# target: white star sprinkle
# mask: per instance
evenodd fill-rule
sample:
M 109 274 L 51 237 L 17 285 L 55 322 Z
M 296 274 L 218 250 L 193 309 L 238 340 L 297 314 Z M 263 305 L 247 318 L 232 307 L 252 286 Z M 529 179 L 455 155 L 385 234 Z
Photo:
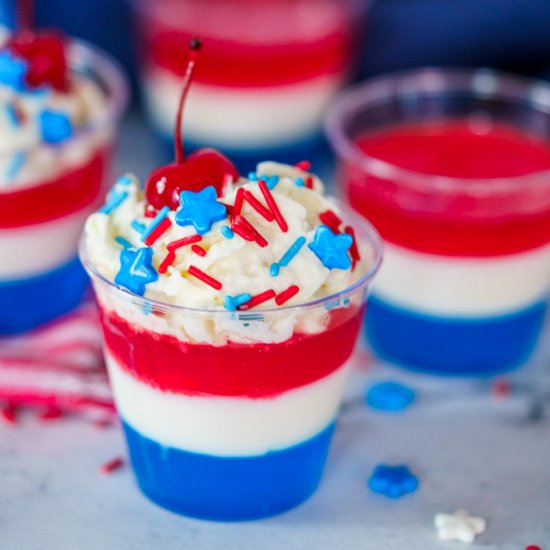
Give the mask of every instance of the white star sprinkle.
M 467 543 L 473 543 L 476 536 L 484 532 L 486 528 L 486 522 L 484 518 L 470 516 L 468 512 L 460 509 L 453 514 L 448 514 L 440 513 L 435 516 L 434 524 L 438 531 L 439 540 L 450 541 L 457 541 Z

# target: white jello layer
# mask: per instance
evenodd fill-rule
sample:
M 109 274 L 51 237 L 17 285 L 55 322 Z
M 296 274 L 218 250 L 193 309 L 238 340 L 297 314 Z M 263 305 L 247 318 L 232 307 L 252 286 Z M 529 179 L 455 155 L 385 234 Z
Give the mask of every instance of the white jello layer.
M 427 314 L 450 317 L 481 317 L 504 314 L 522 309 L 547 298 L 550 292 L 550 244 L 527 252 L 492 258 L 458 258 L 421 253 L 385 243 L 383 264 L 373 286 L 375 296 L 396 306 Z
M 61 218 L 47 222 L 28 226 L 5 229 L 0 229 L 0 282 L 35 276 L 54 269 L 62 265 L 76 256 L 79 239 L 87 216 L 90 212 L 90 207 Z
M 111 382 L 118 410 L 124 420 L 143 435 L 164 445 L 193 452 L 223 456 L 256 456 L 271 451 L 287 448 L 309 439 L 327 427 L 335 418 L 345 385 L 348 368 L 344 366 L 328 376 L 318 381 L 274 397 L 259 399 L 223 397 L 190 396 L 160 391 L 137 380 L 125 372 L 114 357 L 107 352 L 106 357 Z
M 190 90 L 185 109 L 185 134 L 193 140 L 231 149 L 249 147 L 253 148 L 276 147 L 305 138 L 317 131 L 321 123 L 326 107 L 343 83 L 343 76 L 331 75 L 289 85 L 255 88 L 243 88 L 223 87 L 194 83 Z M 144 75 L 144 94 L 149 116 L 157 129 L 164 134 L 172 135 L 182 81 L 166 70 L 149 68 Z

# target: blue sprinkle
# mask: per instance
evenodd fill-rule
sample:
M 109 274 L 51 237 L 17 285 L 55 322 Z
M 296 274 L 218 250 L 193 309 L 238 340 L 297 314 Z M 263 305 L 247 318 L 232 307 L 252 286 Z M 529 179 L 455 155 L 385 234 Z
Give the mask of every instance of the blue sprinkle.
M 175 216 L 176 223 L 181 226 L 193 225 L 198 234 L 203 235 L 210 231 L 212 224 L 219 221 L 225 220 L 227 216 L 227 210 L 224 204 L 220 203 L 217 199 L 217 190 L 212 186 L 208 186 L 196 192 L 185 190 L 180 193 L 180 201 L 181 205 Z
M 154 231 L 167 216 L 171 209 L 167 206 L 164 206 L 156 215 L 147 227 L 143 230 L 141 238 L 142 242 Z
M 137 249 L 132 248 L 121 250 L 120 255 L 120 268 L 114 280 L 117 285 L 126 288 L 135 294 L 143 296 L 147 284 L 158 280 L 158 274 L 152 265 L 153 251 L 149 247 Z
M 270 176 L 266 182 L 266 186 L 267 186 L 269 190 L 273 190 L 275 188 L 279 181 L 279 176 L 277 175 L 272 175 L 274 176 Z
M 125 249 L 133 247 L 132 246 L 132 245 L 128 240 L 121 236 L 117 236 L 116 238 L 115 236 L 115 241 L 119 244 Z
M 390 465 L 378 464 L 368 480 L 368 486 L 371 491 L 383 494 L 390 498 L 396 499 L 408 493 L 415 492 L 419 484 L 417 477 L 411 472 L 407 466 L 403 465 L 389 466 Z
M 247 302 L 251 299 L 251 295 L 247 293 L 243 293 L 238 295 L 234 297 L 234 302 L 237 307 Z
M 44 110 L 39 115 L 39 121 L 42 137 L 45 142 L 53 144 L 57 144 L 62 142 L 69 138 L 73 135 L 73 131 L 72 124 L 68 116 L 64 112 L 51 110 Z
M 303 187 L 305 186 L 305 182 L 304 182 L 303 178 L 299 177 L 297 177 L 296 176 L 295 181 L 296 186 Z
M 25 163 L 26 159 L 26 152 L 21 151 L 14 154 L 13 158 L 6 171 L 6 177 L 11 180 L 15 178 L 18 174 L 22 168 Z
M 116 182 L 116 184 L 127 186 L 133 183 L 133 178 L 127 175 L 125 175 L 120 177 L 119 177 Z
M 275 277 L 279 275 L 280 270 L 280 266 L 279 264 L 275 262 L 276 263 L 272 263 L 270 267 L 270 275 L 273 277 Z
M 133 220 L 131 223 L 132 228 L 141 234 L 143 233 L 145 229 L 145 225 L 142 223 L 136 220 Z
M 282 257 L 279 262 L 280 266 L 287 266 L 290 262 L 296 255 L 304 245 L 306 241 L 306 237 L 300 236 L 295 241 L 285 253 Z
M 225 297 L 224 302 L 224 306 L 227 310 L 232 311 L 236 311 L 237 307 L 232 296 L 229 295 Z
M 353 242 L 351 235 L 347 234 L 335 234 L 327 225 L 321 225 L 317 227 L 313 242 L 308 245 L 309 247 L 319 259 L 326 268 L 331 269 L 336 268 L 346 270 L 351 268 L 352 263 L 350 258 L 348 252 Z
M 114 189 L 109 193 L 108 199 L 106 203 L 99 211 L 101 213 L 110 214 L 128 197 L 128 193 L 124 191 L 124 192 Z
M 26 87 L 25 78 L 27 71 L 27 63 L 26 61 L 15 56 L 8 50 L 5 49 L 0 52 L 0 83 L 10 87 L 18 91 L 23 91 Z
M 5 111 L 9 122 L 12 126 L 12 127 L 16 128 L 20 126 L 20 121 L 17 112 L 13 103 L 7 103 L 5 106 Z
M 251 181 L 257 181 L 260 179 L 257 173 L 253 172 L 250 172 L 248 175 L 248 179 Z
M 223 225 L 220 229 L 220 231 L 223 237 L 229 240 L 233 238 L 234 237 L 234 233 L 230 228 L 229 226 L 225 225 Z
M 415 399 L 415 391 L 408 387 L 396 382 L 387 381 L 387 382 L 376 383 L 369 388 L 365 396 L 366 402 L 371 408 L 378 410 L 395 412 L 404 410 L 409 407 Z

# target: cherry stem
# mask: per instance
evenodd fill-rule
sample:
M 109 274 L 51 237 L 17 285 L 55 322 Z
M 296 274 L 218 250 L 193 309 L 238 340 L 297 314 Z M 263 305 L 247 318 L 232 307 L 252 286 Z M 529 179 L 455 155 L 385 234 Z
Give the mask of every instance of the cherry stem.
M 179 102 L 176 119 L 175 136 L 175 159 L 177 164 L 183 163 L 185 159 L 182 136 L 182 122 L 184 105 L 191 83 L 196 60 L 199 52 L 202 46 L 202 41 L 196 38 L 192 38 L 189 44 L 190 54 L 184 78 L 183 86 Z
M 34 0 L 17 0 L 17 17 L 18 21 L 17 22 L 20 30 L 30 30 L 33 28 L 34 14 Z

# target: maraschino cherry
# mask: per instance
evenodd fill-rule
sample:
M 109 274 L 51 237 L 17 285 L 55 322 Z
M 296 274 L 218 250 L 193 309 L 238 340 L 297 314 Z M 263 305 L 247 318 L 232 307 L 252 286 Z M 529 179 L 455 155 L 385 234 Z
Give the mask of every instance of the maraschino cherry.
M 186 71 L 176 119 L 175 134 L 175 162 L 155 169 L 150 175 L 147 181 L 145 190 L 148 203 L 157 209 L 167 206 L 173 210 L 178 209 L 180 192 L 186 190 L 197 192 L 207 186 L 215 186 L 219 196 L 223 196 L 223 184 L 226 177 L 230 175 L 234 182 L 239 179 L 239 173 L 231 161 L 220 152 L 211 148 L 200 149 L 185 158 L 182 139 L 182 121 L 184 104 L 191 82 L 196 60 L 203 43 L 197 39 L 191 39 L 189 46 L 189 59 Z
M 32 29 L 33 9 L 33 0 L 18 0 L 18 22 L 19 30 L 9 40 L 7 44 L 8 49 L 16 56 L 26 61 L 28 65 L 26 76 L 26 84 L 32 88 L 39 87 L 46 84 L 59 91 L 66 91 L 68 87 L 68 77 L 65 39 L 61 33 L 46 31 L 37 32 Z

